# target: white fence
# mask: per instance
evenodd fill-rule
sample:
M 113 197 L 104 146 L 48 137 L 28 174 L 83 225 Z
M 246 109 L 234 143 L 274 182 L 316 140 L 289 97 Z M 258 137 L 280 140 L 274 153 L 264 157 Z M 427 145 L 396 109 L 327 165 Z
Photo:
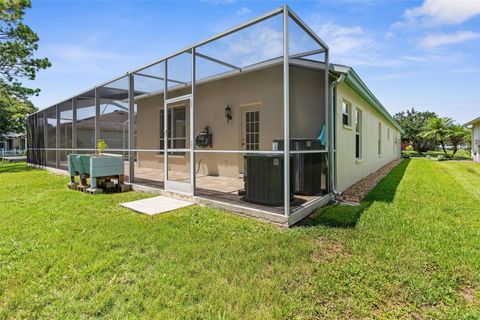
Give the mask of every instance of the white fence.
M 0 149 L 0 157 L 9 157 L 18 156 L 22 156 L 26 155 L 26 150 L 24 149 L 13 149 L 9 150 L 5 149 Z

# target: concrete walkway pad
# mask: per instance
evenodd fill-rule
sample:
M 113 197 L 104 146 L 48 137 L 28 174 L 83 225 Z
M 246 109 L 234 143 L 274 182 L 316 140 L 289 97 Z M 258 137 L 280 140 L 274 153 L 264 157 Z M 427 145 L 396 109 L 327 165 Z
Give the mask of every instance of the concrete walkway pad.
M 186 201 L 168 197 L 162 196 L 155 197 L 129 202 L 119 204 L 122 206 L 130 209 L 137 212 L 142 213 L 149 215 L 154 215 L 174 210 L 192 205 L 193 203 Z

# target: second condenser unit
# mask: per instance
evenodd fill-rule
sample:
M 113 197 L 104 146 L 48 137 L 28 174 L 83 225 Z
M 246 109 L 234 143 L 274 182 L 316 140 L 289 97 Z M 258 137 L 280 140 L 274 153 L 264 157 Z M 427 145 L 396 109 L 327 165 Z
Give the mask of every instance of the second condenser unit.
M 299 154 L 293 154 L 291 159 L 293 183 L 293 191 L 295 194 L 308 195 L 316 195 L 321 193 L 325 188 L 325 181 L 322 180 L 322 171 L 326 169 L 325 156 L 323 153 L 303 153 Z M 292 138 L 290 141 L 290 151 L 315 150 L 320 150 L 324 149 L 319 139 L 312 139 Z M 273 150 L 284 150 L 284 139 L 273 140 Z

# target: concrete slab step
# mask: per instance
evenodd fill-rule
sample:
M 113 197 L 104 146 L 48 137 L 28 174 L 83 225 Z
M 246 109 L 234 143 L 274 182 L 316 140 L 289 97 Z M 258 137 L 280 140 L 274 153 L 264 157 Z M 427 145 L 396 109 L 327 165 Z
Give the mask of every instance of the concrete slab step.
M 129 202 L 119 204 L 122 206 L 130 209 L 137 212 L 149 215 L 154 215 L 186 207 L 193 205 L 194 203 L 178 199 L 162 196 L 155 197 Z

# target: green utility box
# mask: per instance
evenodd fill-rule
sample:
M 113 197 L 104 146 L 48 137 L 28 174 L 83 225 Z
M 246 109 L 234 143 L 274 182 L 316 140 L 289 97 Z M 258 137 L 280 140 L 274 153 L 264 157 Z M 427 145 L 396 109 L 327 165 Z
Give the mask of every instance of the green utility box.
M 87 186 L 86 179 L 90 177 L 91 186 L 84 191 L 92 193 L 101 193 L 103 190 L 99 188 L 99 181 L 101 180 L 102 184 L 106 181 L 112 179 L 118 179 L 118 186 L 120 190 L 124 191 L 124 162 L 123 157 L 118 156 L 91 154 L 68 154 L 68 169 L 70 176 L 69 188 L 77 188 L 77 184 L 75 181 L 75 176 L 80 176 L 80 184 L 77 189 L 83 189 Z

